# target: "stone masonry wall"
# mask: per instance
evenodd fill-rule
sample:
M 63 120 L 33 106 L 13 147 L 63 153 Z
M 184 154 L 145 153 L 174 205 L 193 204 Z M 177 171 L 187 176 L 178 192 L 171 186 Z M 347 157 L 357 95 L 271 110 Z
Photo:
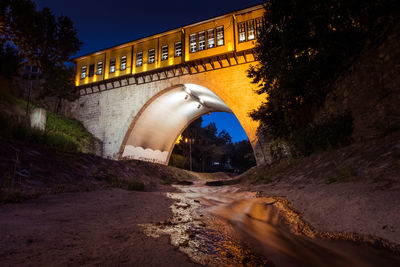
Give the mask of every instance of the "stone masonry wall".
M 322 111 L 323 114 L 335 115 L 342 113 L 347 110 L 351 111 L 354 118 L 354 127 L 353 140 L 359 141 L 376 137 L 386 133 L 392 130 L 400 128 L 400 23 L 387 35 L 387 38 L 380 44 L 374 47 L 370 47 L 366 48 L 344 76 L 337 80 L 334 91 L 328 95 L 325 107 Z

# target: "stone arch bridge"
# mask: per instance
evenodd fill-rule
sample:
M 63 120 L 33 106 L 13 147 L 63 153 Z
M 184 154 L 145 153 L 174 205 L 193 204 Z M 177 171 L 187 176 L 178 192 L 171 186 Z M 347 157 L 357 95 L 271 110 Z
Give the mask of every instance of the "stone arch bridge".
M 265 99 L 265 95 L 259 95 L 254 92 L 257 86 L 251 82 L 247 75 L 247 71 L 251 64 L 256 64 L 253 49 L 238 53 L 234 52 L 190 62 L 164 69 L 155 70 L 133 75 L 119 77 L 92 84 L 83 85 L 76 88 L 80 91 L 80 98 L 69 104 L 66 113 L 82 122 L 89 131 L 103 142 L 102 153 L 103 157 L 115 159 L 129 158 L 167 164 L 177 138 L 190 123 L 202 115 L 217 111 L 232 112 L 237 118 L 244 129 L 252 146 L 258 164 L 263 163 L 265 160 L 257 134 L 258 122 L 253 121 L 249 116 L 249 112 L 259 106 Z

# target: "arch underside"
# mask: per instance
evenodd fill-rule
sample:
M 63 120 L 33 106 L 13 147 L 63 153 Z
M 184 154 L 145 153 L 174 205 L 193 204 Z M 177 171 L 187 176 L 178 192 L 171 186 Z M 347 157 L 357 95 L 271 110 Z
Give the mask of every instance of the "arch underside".
M 137 116 L 130 131 L 125 138 L 126 142 L 122 146 L 122 158 L 128 158 L 154 162 L 162 164 L 168 164 L 169 158 L 177 138 L 190 123 L 197 118 L 205 114 L 213 112 L 228 112 L 232 113 L 232 111 L 220 97 L 205 87 L 193 84 L 183 84 L 185 85 L 175 86 L 167 90 L 160 95 L 149 101 Z

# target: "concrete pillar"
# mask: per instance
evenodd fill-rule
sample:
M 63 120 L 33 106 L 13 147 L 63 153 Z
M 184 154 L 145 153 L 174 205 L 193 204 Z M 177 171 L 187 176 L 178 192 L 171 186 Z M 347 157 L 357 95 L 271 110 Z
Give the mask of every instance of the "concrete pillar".
M 45 130 L 47 117 L 46 110 L 42 108 L 35 108 L 35 109 L 31 111 L 30 118 L 30 124 L 32 128 L 35 128 L 43 131 Z

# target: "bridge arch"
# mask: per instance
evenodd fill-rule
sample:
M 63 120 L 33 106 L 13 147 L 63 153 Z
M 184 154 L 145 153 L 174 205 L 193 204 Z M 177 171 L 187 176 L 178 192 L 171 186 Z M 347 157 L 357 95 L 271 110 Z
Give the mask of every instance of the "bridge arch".
M 163 164 L 167 164 L 177 138 L 189 124 L 196 119 L 206 114 L 219 111 L 224 112 L 233 113 L 226 103 L 215 93 L 208 88 L 195 84 L 190 83 L 175 85 L 165 89 L 153 96 L 142 108 L 133 120 L 121 145 L 119 156 L 123 158 L 130 158 L 155 162 Z

